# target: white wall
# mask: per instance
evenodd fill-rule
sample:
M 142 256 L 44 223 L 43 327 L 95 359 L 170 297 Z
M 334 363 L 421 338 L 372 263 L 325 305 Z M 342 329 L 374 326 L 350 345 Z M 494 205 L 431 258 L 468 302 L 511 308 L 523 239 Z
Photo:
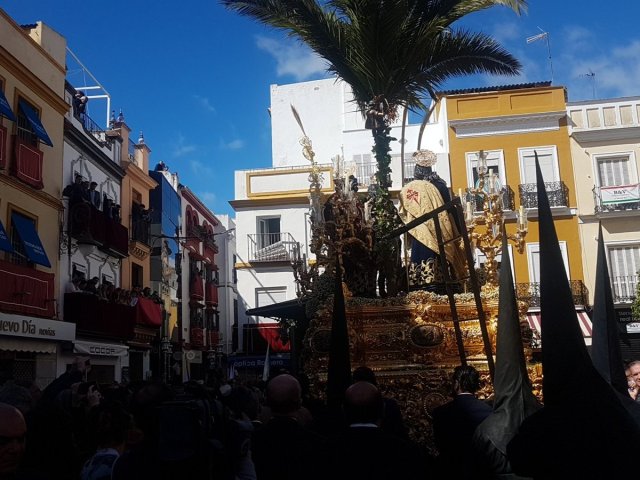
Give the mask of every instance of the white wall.
M 330 163 L 332 158 L 343 153 L 346 162 L 352 162 L 354 155 L 371 154 L 373 146 L 372 131 L 364 128 L 364 120 L 355 103 L 351 102 L 352 96 L 349 88 L 345 83 L 331 79 L 278 86 L 271 85 L 271 104 L 273 167 L 308 165 L 308 161 L 302 155 L 299 140 L 303 135 L 291 111 L 291 103 L 295 106 L 301 118 L 306 133 L 312 142 L 316 162 L 321 164 Z M 420 148 L 440 153 L 446 153 L 446 121 L 426 125 Z M 418 145 L 420 124 L 408 124 L 405 128 L 405 154 L 416 152 Z M 391 136 L 398 140 L 391 143 L 391 154 L 401 155 L 402 113 L 400 111 L 396 122 L 392 124 Z M 392 164 L 393 189 L 401 189 L 402 169 L 398 158 Z M 438 172 L 446 181 L 450 178 L 448 165 L 439 165 Z M 242 191 L 241 187 L 244 179 L 236 177 L 236 193 Z

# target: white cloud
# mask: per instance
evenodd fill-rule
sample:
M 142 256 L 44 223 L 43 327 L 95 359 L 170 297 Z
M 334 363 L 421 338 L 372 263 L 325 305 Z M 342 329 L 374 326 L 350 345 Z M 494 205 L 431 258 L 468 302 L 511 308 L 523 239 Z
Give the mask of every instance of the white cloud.
M 197 149 L 196 145 L 186 143 L 184 135 L 179 134 L 177 139 L 174 143 L 173 156 L 175 157 L 179 157 L 195 152 Z
M 208 191 L 204 191 L 199 193 L 198 196 L 208 207 L 212 209 L 212 206 L 215 204 L 216 200 L 216 194 L 213 192 Z
M 208 97 L 204 97 L 199 95 L 194 95 L 194 98 L 201 107 L 206 110 L 213 113 L 216 113 L 216 108 L 212 105 L 210 100 Z
M 302 81 L 325 72 L 327 65 L 324 60 L 305 46 L 296 42 L 284 42 L 262 36 L 256 36 L 256 44 L 259 49 L 265 51 L 275 59 L 277 63 L 277 76 L 283 76 L 290 75 L 297 81 Z
M 239 150 L 243 148 L 244 148 L 245 142 L 241 139 L 235 139 L 228 142 L 223 141 L 225 140 L 220 140 L 220 148 L 227 150 Z
M 213 170 L 200 161 L 195 160 L 191 160 L 189 163 L 191 170 L 193 174 L 199 177 L 213 175 Z

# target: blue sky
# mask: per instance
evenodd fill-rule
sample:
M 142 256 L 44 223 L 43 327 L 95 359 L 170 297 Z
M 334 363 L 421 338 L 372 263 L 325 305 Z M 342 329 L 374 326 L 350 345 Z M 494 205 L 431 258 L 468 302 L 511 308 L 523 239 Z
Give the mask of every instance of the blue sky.
M 152 2 L 113 0 L 109 2 L 90 2 L 39 0 L 4 0 L 0 6 L 21 25 L 41 20 L 66 37 L 69 47 L 110 93 L 114 110 L 122 109 L 135 139 L 141 130 L 152 151 L 152 163 L 162 160 L 216 213 L 234 214 L 228 202 L 233 196 L 233 170 L 271 166 L 269 106 L 269 86 L 325 77 L 323 63 L 290 39 L 249 19 L 227 11 L 215 1 L 185 0 L 178 2 Z M 604 98 L 640 95 L 640 34 L 637 29 L 640 5 L 636 2 L 605 4 L 591 0 L 530 0 L 528 13 L 520 17 L 505 8 L 495 8 L 466 18 L 463 26 L 491 34 L 522 62 L 524 68 L 520 78 L 473 77 L 454 80 L 445 85 L 446 89 L 551 80 L 546 41 L 527 44 L 526 38 L 540 33 L 539 27 L 549 33 L 555 85 L 567 86 L 570 101 Z M 96 100 L 89 103 L 89 116 L 104 124 L 105 105 Z M 70 68 L 69 80 L 77 87 L 83 82 L 81 71 Z

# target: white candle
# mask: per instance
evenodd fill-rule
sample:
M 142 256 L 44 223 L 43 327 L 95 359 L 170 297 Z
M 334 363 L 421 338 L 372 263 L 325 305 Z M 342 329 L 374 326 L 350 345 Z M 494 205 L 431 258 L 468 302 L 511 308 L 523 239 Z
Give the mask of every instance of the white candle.
M 523 228 L 524 227 L 525 219 L 524 207 L 521 205 L 519 209 L 518 222 L 521 228 Z

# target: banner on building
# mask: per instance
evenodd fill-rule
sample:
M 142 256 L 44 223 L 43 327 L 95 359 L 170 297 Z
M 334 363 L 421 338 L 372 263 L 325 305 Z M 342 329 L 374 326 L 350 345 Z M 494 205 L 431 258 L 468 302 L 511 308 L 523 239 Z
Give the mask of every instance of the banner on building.
M 632 203 L 640 201 L 640 184 L 633 185 L 629 185 L 609 187 L 601 187 L 600 192 L 602 204 L 606 205 Z

